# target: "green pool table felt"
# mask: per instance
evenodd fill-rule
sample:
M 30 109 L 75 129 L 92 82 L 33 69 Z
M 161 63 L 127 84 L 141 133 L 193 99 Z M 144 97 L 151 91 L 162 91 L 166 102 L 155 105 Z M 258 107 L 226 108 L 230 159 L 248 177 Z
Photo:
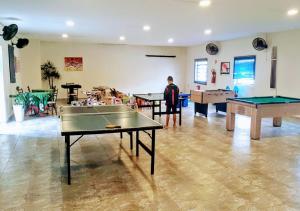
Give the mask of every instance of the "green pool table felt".
M 230 100 L 242 102 L 253 104 L 276 104 L 293 103 L 300 103 L 300 99 L 296 98 L 285 97 L 281 96 L 277 96 L 273 97 L 272 96 L 269 96 L 265 97 L 258 97 L 240 98 L 234 98 L 230 99 Z

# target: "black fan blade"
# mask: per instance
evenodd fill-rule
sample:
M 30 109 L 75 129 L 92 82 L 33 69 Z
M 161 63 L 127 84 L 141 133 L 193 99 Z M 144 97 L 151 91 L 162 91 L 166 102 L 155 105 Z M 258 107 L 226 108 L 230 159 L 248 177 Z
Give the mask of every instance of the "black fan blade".
M 16 44 L 16 47 L 19 48 L 23 48 L 29 44 L 29 40 L 25 38 L 19 38 Z
M 16 24 L 12 24 L 8 26 L 4 26 L 3 29 L 3 35 L 2 35 L 4 40 L 6 41 L 10 40 L 17 34 L 18 30 L 18 26 Z

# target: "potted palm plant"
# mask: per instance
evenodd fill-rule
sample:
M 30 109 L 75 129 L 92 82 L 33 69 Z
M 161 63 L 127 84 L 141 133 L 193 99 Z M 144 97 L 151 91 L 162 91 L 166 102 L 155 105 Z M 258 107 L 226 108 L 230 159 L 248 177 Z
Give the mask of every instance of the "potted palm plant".
M 43 80 L 48 80 L 48 82 L 50 89 L 54 89 L 54 79 L 58 79 L 60 78 L 60 74 L 55 66 L 51 61 L 48 61 L 41 65 L 42 77 Z

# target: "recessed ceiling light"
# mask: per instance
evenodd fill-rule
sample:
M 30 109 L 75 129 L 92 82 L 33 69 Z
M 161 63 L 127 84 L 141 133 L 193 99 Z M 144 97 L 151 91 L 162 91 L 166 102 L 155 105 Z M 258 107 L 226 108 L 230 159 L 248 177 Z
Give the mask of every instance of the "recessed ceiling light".
M 69 35 L 64 33 L 63 35 L 62 33 L 62 38 L 68 38 L 69 36 Z
M 173 43 L 174 41 L 174 39 L 173 38 L 169 38 L 168 41 L 168 43 Z
M 296 9 L 292 9 L 288 10 L 287 14 L 288 16 L 292 16 L 297 15 L 299 11 Z
M 210 35 L 212 32 L 212 30 L 210 29 L 206 29 L 204 32 L 205 35 Z
M 119 40 L 120 38 L 120 41 L 122 41 L 126 40 L 125 36 L 120 36 Z
M 144 31 L 150 31 L 151 29 L 152 28 L 148 25 L 144 25 L 143 28 Z
M 66 20 L 66 25 L 70 27 L 73 27 L 75 25 L 74 21 L 70 20 L 68 20 L 67 22 Z
M 199 5 L 201 7 L 207 7 L 211 5 L 211 1 L 209 0 L 200 0 Z

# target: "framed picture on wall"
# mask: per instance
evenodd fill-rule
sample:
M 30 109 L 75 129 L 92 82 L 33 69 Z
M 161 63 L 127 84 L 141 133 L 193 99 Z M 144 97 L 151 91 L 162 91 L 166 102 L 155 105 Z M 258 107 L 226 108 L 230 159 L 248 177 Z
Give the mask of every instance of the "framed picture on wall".
M 81 57 L 66 57 L 64 58 L 65 66 L 64 70 L 67 71 L 83 71 L 83 58 Z
M 230 74 L 230 62 L 221 62 L 220 73 L 223 74 Z

